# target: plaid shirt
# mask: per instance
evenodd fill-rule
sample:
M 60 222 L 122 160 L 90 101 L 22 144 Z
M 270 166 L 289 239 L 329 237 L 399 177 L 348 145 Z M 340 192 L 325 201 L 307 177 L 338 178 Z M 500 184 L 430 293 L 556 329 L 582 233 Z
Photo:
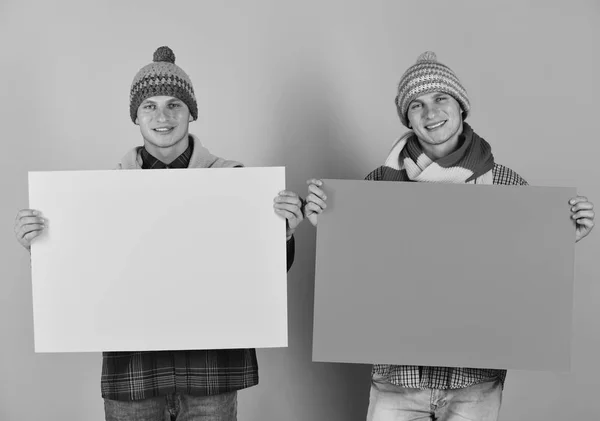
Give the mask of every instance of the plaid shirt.
M 107 399 L 123 401 L 140 400 L 170 394 L 175 392 L 197 396 L 205 396 L 219 394 L 242 389 L 258 384 L 258 364 L 255 349 L 224 349 L 218 350 L 153 351 L 135 352 L 103 352 L 101 385 L 102 397 Z M 187 168 L 193 151 L 193 141 L 190 146 L 168 166 L 151 155 L 143 148 L 141 152 L 143 160 L 142 169 Z M 293 236 L 287 243 L 287 270 L 291 268 L 295 254 L 295 241 Z
M 142 165 L 142 169 L 157 169 L 180 168 L 188 168 L 193 151 L 193 142 L 189 140 L 189 145 L 187 149 L 172 162 L 170 164 L 166 164 L 156 158 L 147 151 L 146 148 L 142 148 L 141 155 L 143 163 Z
M 408 388 L 431 389 L 455 389 L 462 388 L 493 379 L 499 379 L 504 386 L 507 370 L 474 368 L 435 367 L 395 365 L 374 364 L 371 374 L 381 376 L 390 383 Z M 493 185 L 527 185 L 527 182 L 516 173 L 508 168 L 495 163 L 493 170 Z M 400 172 L 388 167 L 379 167 L 368 175 L 365 179 L 377 181 L 398 181 Z

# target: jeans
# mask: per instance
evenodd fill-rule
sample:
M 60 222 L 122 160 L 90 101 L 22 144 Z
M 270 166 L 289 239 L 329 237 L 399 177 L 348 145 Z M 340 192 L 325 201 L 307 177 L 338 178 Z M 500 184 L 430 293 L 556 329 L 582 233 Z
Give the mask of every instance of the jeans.
M 237 391 L 215 395 L 199 397 L 176 393 L 165 396 L 136 401 L 117 401 L 106 399 L 104 401 L 106 421 L 237 421 Z
M 369 407 L 366 421 L 423 421 L 427 420 L 444 421 L 497 421 L 502 399 L 502 385 L 500 380 L 489 381 L 459 389 L 437 390 L 428 389 L 424 390 L 393 385 L 379 377 L 373 377 L 371 386 Z

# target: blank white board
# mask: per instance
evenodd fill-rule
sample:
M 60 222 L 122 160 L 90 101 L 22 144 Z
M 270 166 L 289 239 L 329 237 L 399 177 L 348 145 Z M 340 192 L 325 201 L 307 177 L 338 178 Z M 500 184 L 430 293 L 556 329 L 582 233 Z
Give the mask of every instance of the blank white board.
M 84 352 L 287 347 L 287 305 L 285 220 L 274 213 L 273 199 L 285 186 L 285 167 L 263 168 L 140 170 L 29 172 L 30 208 L 39 210 L 49 222 L 45 232 L 33 241 L 31 249 L 35 352 Z

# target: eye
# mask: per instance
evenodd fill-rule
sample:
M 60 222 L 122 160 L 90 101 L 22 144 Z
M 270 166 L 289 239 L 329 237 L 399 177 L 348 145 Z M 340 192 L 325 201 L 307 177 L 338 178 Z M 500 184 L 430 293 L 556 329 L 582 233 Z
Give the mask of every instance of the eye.
M 176 108 L 181 107 L 181 104 L 179 103 L 171 103 L 170 106 L 172 108 Z
M 153 104 L 147 104 L 143 106 L 143 109 L 149 110 L 153 110 L 155 107 L 155 105 Z
M 419 103 L 414 103 L 412 104 L 411 104 L 409 108 L 412 110 L 419 108 L 421 104 Z
M 436 100 L 438 102 L 445 100 L 449 97 L 445 96 L 439 96 L 441 97 L 437 97 Z

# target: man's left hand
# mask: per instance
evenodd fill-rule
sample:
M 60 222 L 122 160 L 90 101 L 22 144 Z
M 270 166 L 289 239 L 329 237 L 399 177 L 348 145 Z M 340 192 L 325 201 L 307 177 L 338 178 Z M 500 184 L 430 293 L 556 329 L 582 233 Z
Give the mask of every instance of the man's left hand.
M 286 218 L 287 234 L 287 241 L 291 238 L 297 227 L 303 220 L 302 206 L 302 202 L 300 198 L 296 193 L 289 191 L 282 191 L 274 198 L 274 208 L 276 213 L 281 216 Z
M 591 231 L 594 226 L 594 220 L 595 214 L 593 210 L 593 203 L 589 202 L 586 197 L 578 196 L 569 201 L 571 206 L 572 218 L 576 223 L 576 242 L 577 242 L 586 237 Z

